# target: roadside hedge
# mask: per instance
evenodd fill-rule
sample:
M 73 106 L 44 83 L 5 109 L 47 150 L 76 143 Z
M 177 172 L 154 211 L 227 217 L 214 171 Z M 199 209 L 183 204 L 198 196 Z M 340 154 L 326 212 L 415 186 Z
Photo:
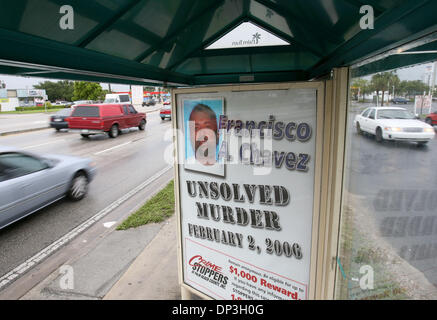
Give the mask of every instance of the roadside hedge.
M 60 105 L 47 105 L 47 107 L 45 108 L 44 106 L 26 107 L 16 107 L 16 111 L 32 111 L 39 110 L 43 111 L 46 109 L 48 110 L 53 109 L 58 109 L 67 108 L 70 106 Z

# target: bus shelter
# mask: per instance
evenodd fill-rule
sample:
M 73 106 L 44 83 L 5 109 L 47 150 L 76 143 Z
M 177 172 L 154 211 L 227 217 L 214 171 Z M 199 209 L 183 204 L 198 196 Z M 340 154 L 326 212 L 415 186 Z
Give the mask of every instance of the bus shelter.
M 363 151 L 365 140 L 356 142 L 352 128 L 357 110 L 350 102 L 350 79 L 433 61 L 437 58 L 437 24 L 434 19 L 437 3 L 431 0 L 386 0 L 382 1 L 334 0 L 295 1 L 277 0 L 130 0 L 116 1 L 0 0 L 0 74 L 169 87 L 172 92 L 173 129 L 176 209 L 178 220 L 178 270 L 183 297 L 189 299 L 191 292 L 208 299 L 334 299 L 433 298 L 437 296 L 435 267 L 437 235 L 434 172 L 423 173 L 423 184 L 416 182 L 405 185 L 400 173 L 384 176 L 393 167 L 388 150 L 375 157 L 378 150 Z M 435 159 L 429 152 L 423 161 Z

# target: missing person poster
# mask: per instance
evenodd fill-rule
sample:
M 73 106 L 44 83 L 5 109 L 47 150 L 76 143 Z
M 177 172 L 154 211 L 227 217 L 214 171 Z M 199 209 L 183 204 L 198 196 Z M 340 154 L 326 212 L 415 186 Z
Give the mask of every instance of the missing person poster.
M 317 90 L 313 88 L 289 88 L 278 90 L 246 91 L 231 92 L 231 90 L 206 94 L 182 93 L 176 94 L 177 108 L 179 178 L 183 282 L 195 289 L 215 299 L 240 300 L 266 299 L 299 300 L 308 299 L 310 275 L 314 201 L 317 107 Z

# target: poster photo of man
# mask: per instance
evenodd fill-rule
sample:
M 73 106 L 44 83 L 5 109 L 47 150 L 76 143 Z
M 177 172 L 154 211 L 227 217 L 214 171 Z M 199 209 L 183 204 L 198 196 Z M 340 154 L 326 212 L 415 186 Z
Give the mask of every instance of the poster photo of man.
M 184 168 L 190 170 L 213 174 L 213 175 L 224 176 L 224 165 L 223 161 L 218 158 L 219 150 L 222 139 L 218 129 L 220 115 L 224 115 L 224 101 L 222 97 L 217 99 L 198 99 L 194 100 L 188 99 L 183 100 L 184 131 L 185 137 L 185 159 Z

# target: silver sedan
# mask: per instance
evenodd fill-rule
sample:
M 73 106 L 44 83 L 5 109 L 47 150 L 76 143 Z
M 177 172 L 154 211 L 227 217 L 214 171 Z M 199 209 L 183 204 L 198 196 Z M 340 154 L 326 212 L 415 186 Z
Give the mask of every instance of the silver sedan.
M 25 217 L 46 206 L 66 196 L 73 201 L 77 201 L 83 199 L 87 192 L 89 183 L 94 177 L 96 170 L 91 160 L 82 158 L 59 155 L 45 155 L 44 157 L 31 153 L 9 147 L 4 147 L 0 146 L 0 229 L 20 219 Z

